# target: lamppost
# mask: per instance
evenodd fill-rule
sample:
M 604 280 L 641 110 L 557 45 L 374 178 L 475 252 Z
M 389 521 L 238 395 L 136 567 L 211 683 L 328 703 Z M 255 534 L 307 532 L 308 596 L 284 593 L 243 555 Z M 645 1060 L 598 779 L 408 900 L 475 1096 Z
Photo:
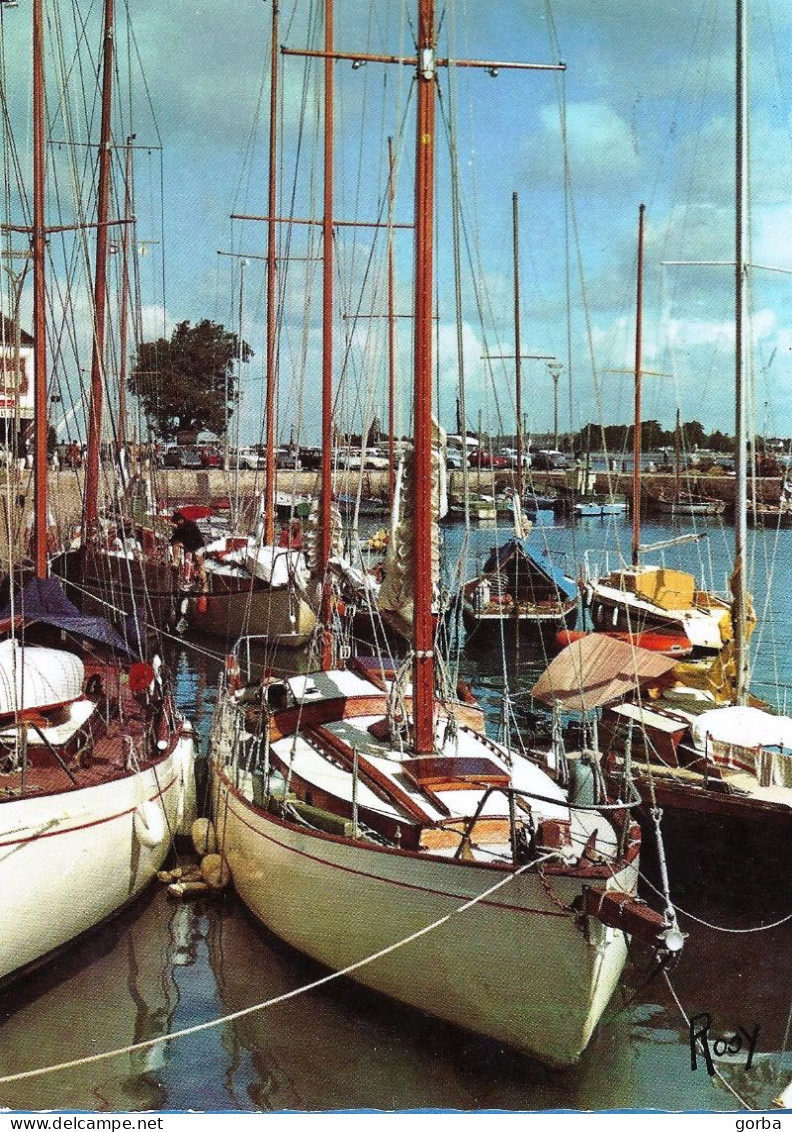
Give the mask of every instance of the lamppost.
M 557 450 L 559 446 L 558 404 L 558 385 L 560 376 L 564 366 L 558 360 L 548 362 L 548 369 L 553 380 L 554 398 L 554 448 Z

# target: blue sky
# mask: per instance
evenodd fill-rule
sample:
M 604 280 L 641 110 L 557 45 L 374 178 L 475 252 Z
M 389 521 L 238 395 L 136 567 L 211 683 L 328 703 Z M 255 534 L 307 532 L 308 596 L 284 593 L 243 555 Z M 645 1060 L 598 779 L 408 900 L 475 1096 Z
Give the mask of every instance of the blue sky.
M 513 428 L 513 361 L 482 361 L 482 355 L 513 354 L 512 193 L 519 193 L 522 351 L 561 360 L 560 426 L 630 420 L 632 366 L 637 205 L 647 203 L 645 368 L 668 376 L 645 379 L 645 414 L 671 428 L 678 404 L 684 417 L 733 432 L 732 244 L 733 240 L 733 5 L 731 1 L 569 0 L 553 4 L 505 0 L 440 7 L 440 54 L 452 57 L 566 63 L 566 74 L 456 69 L 441 76 L 442 110 L 438 118 L 437 301 L 441 421 L 454 429 L 461 340 L 469 426 Z M 134 130 L 140 148 L 135 155 L 137 236 L 148 252 L 139 258 L 145 336 L 155 336 L 182 319 L 214 318 L 235 329 L 239 318 L 239 262 L 217 251 L 247 253 L 241 326 L 256 355 L 244 369 L 241 435 L 246 442 L 258 439 L 263 362 L 263 225 L 229 220 L 231 212 L 265 213 L 270 5 L 265 0 L 135 1 L 128 38 L 125 6 L 117 0 L 119 70 L 132 60 L 131 91 L 123 82 L 115 130 L 118 142 Z M 792 12 L 779 0 L 751 7 L 752 262 L 764 266 L 751 273 L 755 431 L 789 435 L 792 316 L 788 270 L 792 268 L 792 204 L 789 193 Z M 387 171 L 386 136 L 393 136 L 397 167 L 396 220 L 411 222 L 412 111 L 410 68 L 370 64 L 354 71 L 348 62 L 336 65 L 336 217 L 357 221 L 382 217 Z M 362 421 L 383 410 L 385 362 L 385 238 L 382 229 L 338 229 L 335 363 L 340 424 L 360 430 Z M 283 228 L 279 427 L 285 438 L 293 426 L 307 443 L 316 440 L 320 347 L 319 240 L 314 228 Z M 317 144 L 322 64 L 283 58 L 281 213 L 318 216 L 321 203 L 321 153 Z M 336 1 L 336 46 L 341 51 L 411 54 L 414 3 Z M 29 0 L 2 14 L 7 90 L 23 170 L 29 159 Z M 524 360 L 524 411 L 531 431 L 548 431 L 553 421 L 552 381 L 545 360 Z M 456 326 L 447 130 L 456 144 L 461 230 L 461 334 Z M 281 43 L 322 46 L 307 24 L 323 19 L 305 0 L 281 8 Z M 400 432 L 409 430 L 410 322 L 398 319 Z M 397 313 L 411 310 L 411 235 L 396 232 Z M 50 65 L 50 112 L 55 105 L 57 72 L 69 70 L 70 107 L 78 106 L 73 70 L 55 60 Z M 87 41 L 96 52 L 99 6 L 82 1 Z M 64 152 L 53 150 L 52 167 L 69 179 Z M 63 364 L 71 383 L 90 357 Z M 723 266 L 670 266 L 677 261 L 723 261 Z M 63 137 L 63 115 L 50 127 L 53 140 Z M 74 306 L 85 323 L 88 307 L 75 294 Z M 59 3 L 68 44 L 71 16 Z M 82 140 L 96 128 L 77 125 Z

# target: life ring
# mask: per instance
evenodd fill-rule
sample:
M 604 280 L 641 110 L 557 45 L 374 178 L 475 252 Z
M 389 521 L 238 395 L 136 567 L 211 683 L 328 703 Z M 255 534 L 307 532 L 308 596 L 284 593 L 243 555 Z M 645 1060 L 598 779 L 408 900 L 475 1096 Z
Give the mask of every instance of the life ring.
M 148 848 L 154 848 L 161 844 L 165 835 L 165 823 L 161 805 L 157 802 L 148 800 L 139 804 L 134 812 L 133 825 L 136 837 L 141 844 Z

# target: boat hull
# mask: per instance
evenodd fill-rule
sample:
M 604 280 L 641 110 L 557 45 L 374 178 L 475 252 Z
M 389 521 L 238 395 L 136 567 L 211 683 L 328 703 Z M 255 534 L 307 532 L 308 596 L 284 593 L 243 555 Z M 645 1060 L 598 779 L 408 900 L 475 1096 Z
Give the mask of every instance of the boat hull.
M 217 832 L 239 895 L 259 921 L 289 945 L 334 970 L 345 970 L 352 964 L 382 951 L 448 916 L 444 923 L 347 974 L 368 987 L 454 1025 L 497 1040 L 554 1066 L 568 1066 L 579 1059 L 616 986 L 627 954 L 624 935 L 588 918 L 584 926 L 570 911 L 571 902 L 583 889 L 580 879 L 523 873 L 471 907 L 453 914 L 509 875 L 506 869 L 374 846 L 288 824 L 254 805 L 237 791 L 220 767 L 216 766 L 212 788 Z M 608 882 L 634 892 L 637 877 L 632 864 Z
M 477 610 L 473 601 L 466 598 L 463 602 L 463 621 L 468 632 L 499 632 L 503 629 L 535 634 L 539 635 L 557 632 L 562 629 L 573 629 L 576 622 L 578 613 L 577 601 L 559 604 L 552 608 L 544 607 L 537 607 L 533 609 L 519 608 L 513 603 L 507 606 Z
M 176 625 L 181 621 L 208 635 L 235 640 L 244 635 L 262 636 L 288 647 L 301 647 L 309 641 L 316 625 L 315 611 L 299 592 L 288 586 L 273 588 L 258 579 L 207 575 L 209 590 L 205 592 L 178 590 L 178 573 L 167 564 L 106 556 L 89 558 L 84 574 L 78 574 L 79 554 L 63 555 L 56 570 L 79 600 L 84 612 L 95 615 L 125 617 L 135 608 L 144 608 L 146 620 L 153 626 Z
M 251 587 L 249 582 L 245 589 L 234 592 L 191 595 L 187 600 L 187 620 L 195 628 L 210 635 L 236 641 L 241 636 L 262 636 L 288 647 L 301 647 L 310 640 L 317 623 L 315 612 L 302 595 L 289 587 L 274 589 L 266 587 Z
M 3 916 L 0 931 L 0 984 L 19 976 L 123 907 L 141 893 L 161 867 L 171 847 L 172 835 L 186 831 L 194 815 L 193 734 L 183 731 L 167 756 L 142 770 L 91 786 L 4 801 L 0 807 L 0 889 L 3 893 Z

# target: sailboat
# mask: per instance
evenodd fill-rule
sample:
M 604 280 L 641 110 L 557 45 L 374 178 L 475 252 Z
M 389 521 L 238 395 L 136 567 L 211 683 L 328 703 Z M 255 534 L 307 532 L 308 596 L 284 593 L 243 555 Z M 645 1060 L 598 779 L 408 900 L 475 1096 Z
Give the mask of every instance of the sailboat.
M 675 480 L 673 493 L 660 492 L 651 496 L 649 502 L 652 509 L 659 513 L 677 516 L 715 516 L 725 513 L 726 505 L 724 500 L 709 496 L 698 490 L 681 488 L 681 435 L 680 412 L 677 408 L 675 435 Z
M 480 574 L 464 583 L 460 595 L 464 623 L 469 632 L 486 630 L 529 629 L 536 633 L 551 632 L 573 628 L 578 614 L 578 585 L 552 563 L 547 553 L 530 545 L 531 524 L 523 516 L 524 481 L 519 284 L 518 213 L 518 197 L 514 192 L 512 200 L 513 236 L 516 439 L 516 489 L 513 495 L 514 536 L 492 548 Z
M 650 565 L 640 560 L 643 554 L 698 537 L 694 534 L 647 546 L 641 544 L 641 443 L 643 276 L 645 220 L 645 205 L 639 207 L 634 384 L 635 396 L 632 507 L 632 564 L 588 580 L 585 589 L 587 610 L 595 630 L 634 635 L 647 631 L 680 634 L 686 637 L 694 649 L 701 653 L 719 653 L 732 638 L 731 602 L 716 594 L 699 588 L 693 575 L 684 571 Z
M 194 808 L 193 727 L 178 715 L 158 657 L 149 663 L 135 658 L 128 643 L 102 618 L 83 615 L 64 595 L 57 580 L 48 576 L 47 517 L 47 367 L 45 304 L 44 83 L 44 0 L 33 0 L 34 80 L 34 210 L 32 232 L 34 296 L 35 475 L 34 576 L 0 613 L 0 877 L 3 899 L 0 958 L 0 981 L 11 979 L 48 957 L 135 898 L 162 865 L 176 835 L 188 830 Z M 112 55 L 112 0 L 106 0 L 104 20 L 105 69 Z
M 743 0 L 736 0 L 737 116 L 736 128 L 735 367 L 736 496 L 734 568 L 731 580 L 734 634 L 728 644 L 701 674 L 684 663 L 671 669 L 666 680 L 647 697 L 624 687 L 605 704 L 599 727 L 599 745 L 610 784 L 626 797 L 636 788 L 658 823 L 662 811 L 666 851 L 676 871 L 712 886 L 721 882 L 731 898 L 738 890 L 743 898 L 761 902 L 765 896 L 774 911 L 789 879 L 789 856 L 792 851 L 792 717 L 771 712 L 750 694 L 749 638 L 754 619 L 746 579 L 747 510 L 747 430 L 745 364 L 747 241 L 746 58 L 746 10 Z M 635 669 L 644 663 L 645 652 L 637 647 L 630 665 Z M 591 686 L 603 684 L 603 672 L 591 672 Z M 562 652 L 555 661 L 569 669 L 570 660 Z
M 324 668 L 308 675 L 249 683 L 231 661 L 215 719 L 211 752 L 213 811 L 217 835 L 239 895 L 257 919 L 296 949 L 388 996 L 465 1029 L 493 1038 L 554 1066 L 577 1061 L 601 1017 L 626 961 L 626 931 L 669 944 L 663 918 L 635 900 L 639 847 L 628 806 L 606 812 L 578 804 L 536 765 L 459 722 L 452 706 L 437 701 L 432 591 L 437 568 L 432 558 L 432 339 L 435 85 L 437 66 L 434 0 L 420 0 L 417 25 L 417 95 L 414 374 L 414 588 L 411 668 L 378 685 L 349 669 Z M 332 70 L 332 9 L 326 4 L 327 63 Z
M 276 133 L 273 114 L 270 136 L 266 350 L 266 441 L 265 480 L 259 520 L 253 534 L 238 531 L 213 537 L 199 553 L 174 544 L 163 535 L 155 514 L 133 523 L 116 517 L 101 520 L 96 508 L 87 512 L 80 541 L 53 566 L 58 574 L 79 593 L 86 607 L 105 612 L 109 593 L 113 594 L 113 603 L 127 615 L 142 604 L 144 620 L 154 626 L 170 623 L 183 633 L 191 626 L 209 635 L 233 641 L 245 632 L 286 647 L 301 648 L 311 639 L 317 620 L 306 593 L 310 573 L 300 537 L 289 528 L 275 535 L 275 391 L 277 383 L 274 348 L 276 295 L 275 190 Z M 93 496 L 98 485 L 98 464 L 91 464 L 89 447 L 88 477 L 93 477 Z M 277 100 L 277 61 L 273 62 L 272 99 Z M 278 5 L 273 5 L 272 20 L 277 29 Z M 242 325 L 237 338 L 242 343 Z

